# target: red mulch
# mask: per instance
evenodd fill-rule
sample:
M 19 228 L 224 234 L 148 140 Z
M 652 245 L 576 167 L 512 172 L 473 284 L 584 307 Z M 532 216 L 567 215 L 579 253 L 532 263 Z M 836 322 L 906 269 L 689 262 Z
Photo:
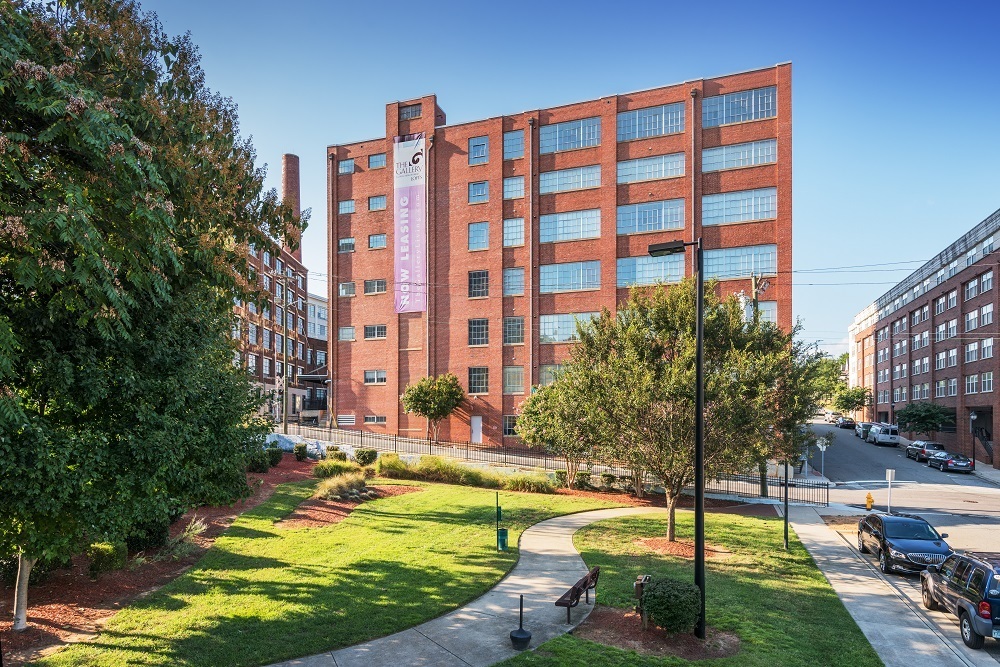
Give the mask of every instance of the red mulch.
M 556 490 L 557 494 L 581 497 L 642 507 L 666 507 L 665 496 L 660 494 L 648 494 L 643 498 L 638 498 L 626 493 L 617 492 L 585 491 L 573 489 L 560 488 Z M 740 514 L 750 516 L 777 516 L 775 506 L 770 504 L 746 503 L 727 499 L 705 498 L 705 504 L 706 510 L 712 512 Z M 677 504 L 677 508 L 684 509 L 693 509 L 694 497 L 686 494 L 680 497 Z
M 191 566 L 238 515 L 260 504 L 272 495 L 276 486 L 286 482 L 312 479 L 312 461 L 297 462 L 292 454 L 286 454 L 280 463 L 264 475 L 250 474 L 247 479 L 254 491 L 252 496 L 231 506 L 203 507 L 188 513 L 171 527 L 171 535 L 179 534 L 194 516 L 205 521 L 208 528 L 194 540 L 199 549 L 187 557 L 176 561 L 155 562 L 150 559 L 140 567 L 102 574 L 95 582 L 88 575 L 89 560 L 83 556 L 74 557 L 72 568 L 51 572 L 43 583 L 29 587 L 28 629 L 17 633 L 11 632 L 13 611 L 14 588 L 0 587 L 0 641 L 4 665 L 13 667 L 36 657 L 44 649 L 94 636 L 109 618 L 128 603 L 166 584 Z
M 740 640 L 737 635 L 708 627 L 705 640 L 699 640 L 692 634 L 677 633 L 673 635 L 651 625 L 648 630 L 643 630 L 639 614 L 633 611 L 598 605 L 581 625 L 573 631 L 574 636 L 646 655 L 662 656 L 676 656 L 691 661 L 731 657 L 738 654 L 741 649 Z
M 670 541 L 666 538 L 656 537 L 637 540 L 635 542 L 660 554 L 671 555 L 689 559 L 694 559 L 695 549 L 693 542 L 680 540 Z M 730 557 L 733 553 L 722 546 L 706 544 L 705 549 L 705 559 L 721 559 Z
M 274 525 L 280 528 L 313 528 L 326 526 L 344 520 L 361 502 L 344 500 L 335 501 L 316 499 L 311 499 L 302 503 L 289 516 Z M 420 487 L 393 485 L 368 485 L 378 491 L 380 497 L 391 497 L 424 490 Z

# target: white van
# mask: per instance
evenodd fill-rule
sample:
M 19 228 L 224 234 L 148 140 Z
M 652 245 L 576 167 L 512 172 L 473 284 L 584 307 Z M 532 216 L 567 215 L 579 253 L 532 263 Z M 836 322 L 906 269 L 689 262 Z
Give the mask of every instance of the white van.
M 889 445 L 894 447 L 898 447 L 899 441 L 899 432 L 897 426 L 882 423 L 873 425 L 868 433 L 867 442 L 873 443 L 877 445 Z

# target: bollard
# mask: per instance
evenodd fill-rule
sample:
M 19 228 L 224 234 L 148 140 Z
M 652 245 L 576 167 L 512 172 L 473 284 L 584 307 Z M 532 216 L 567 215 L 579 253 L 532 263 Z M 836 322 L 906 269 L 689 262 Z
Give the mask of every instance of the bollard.
M 870 492 L 869 492 L 866 497 L 866 510 L 871 511 L 874 503 L 874 499 Z
M 647 617 L 642 605 L 642 597 L 645 585 L 650 583 L 651 579 L 651 575 L 638 575 L 634 584 L 634 595 L 637 600 L 636 610 L 640 615 L 643 630 L 648 629 L 648 624 Z

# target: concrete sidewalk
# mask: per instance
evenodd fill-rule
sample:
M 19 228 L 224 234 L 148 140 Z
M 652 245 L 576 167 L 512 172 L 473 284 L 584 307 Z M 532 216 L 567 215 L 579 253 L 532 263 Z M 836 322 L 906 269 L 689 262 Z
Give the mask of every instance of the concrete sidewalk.
M 583 602 L 572 611 L 572 625 L 566 624 L 566 609 L 553 603 L 587 572 L 586 566 L 573 545 L 572 538 L 579 529 L 591 523 L 605 519 L 638 514 L 666 513 L 666 509 L 629 507 L 578 513 L 549 519 L 530 527 L 522 533 L 519 543 L 519 560 L 509 574 L 492 590 L 463 608 L 396 634 L 335 651 L 281 663 L 271 667 L 369 667 L 383 665 L 398 667 L 485 667 L 515 656 L 508 634 L 518 627 L 519 594 L 525 595 L 525 629 L 532 633 L 531 649 L 572 629 L 589 615 L 597 596 L 592 594 L 590 606 Z
M 816 507 L 794 506 L 789 508 L 789 522 L 862 631 L 887 667 L 911 667 L 915 664 L 949 667 L 997 667 L 998 662 L 985 651 L 975 651 L 963 646 L 957 627 L 946 614 L 938 612 L 930 613 L 922 609 L 918 593 L 907 580 L 895 576 L 885 577 L 843 537 L 825 524 Z

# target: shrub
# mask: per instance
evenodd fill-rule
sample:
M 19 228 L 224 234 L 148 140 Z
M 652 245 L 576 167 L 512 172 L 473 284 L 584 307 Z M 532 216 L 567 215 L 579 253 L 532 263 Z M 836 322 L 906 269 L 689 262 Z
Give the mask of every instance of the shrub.
M 307 447 L 305 443 L 298 443 L 294 445 L 293 450 L 296 461 L 305 461 L 307 458 Z
M 506 490 L 539 493 L 554 493 L 555 488 L 552 482 L 546 477 L 538 475 L 518 474 L 508 476 L 504 476 L 502 489 Z
M 247 466 L 249 472 L 261 474 L 267 473 L 270 467 L 270 460 L 268 454 L 262 449 L 255 448 L 248 457 Z
M 326 449 L 326 455 L 327 459 L 339 461 L 347 461 L 347 454 L 335 447 L 331 446 Z
M 614 474 L 608 473 L 601 473 L 600 478 L 601 476 L 602 486 L 606 488 L 613 488 L 617 478 Z
M 356 463 L 331 459 L 327 459 L 316 464 L 313 469 L 314 476 L 321 479 L 333 477 L 354 472 L 359 472 L 359 467 Z
M 567 487 L 568 474 L 566 470 L 554 470 L 554 476 L 557 486 L 562 487 Z
M 126 546 L 129 551 L 142 551 L 163 546 L 169 538 L 169 520 L 165 519 L 158 521 L 153 521 L 137 524 L 126 537 Z
M 159 551 L 153 559 L 157 561 L 164 561 L 169 559 L 178 560 L 194 553 L 197 548 L 194 538 L 207 530 L 207 524 L 204 519 L 200 518 L 195 515 L 188 523 L 180 533 L 173 537 L 169 538 L 164 548 Z
M 281 462 L 283 455 L 282 450 L 276 446 L 268 447 L 265 451 L 269 460 L 269 465 L 272 467 L 277 466 Z
M 582 490 L 590 488 L 590 483 L 591 473 L 586 471 L 578 471 L 576 475 L 574 487 L 578 489 Z
M 47 578 L 49 573 L 54 570 L 72 567 L 72 559 L 67 557 L 62 559 L 48 558 L 41 558 L 36 561 L 29 576 L 29 585 L 35 585 L 43 583 Z M 17 555 L 0 558 L 0 584 L 11 587 L 15 586 L 18 572 L 19 563 Z
M 387 453 L 378 457 L 375 466 L 376 474 L 383 477 L 398 479 L 415 479 L 414 473 L 406 462 L 400 459 L 398 455 L 393 453 Z
M 360 465 L 365 466 L 373 464 L 379 456 L 377 450 L 371 449 L 357 449 L 355 452 L 355 458 Z
M 314 495 L 314 498 L 330 500 L 338 499 L 352 490 L 359 490 L 364 489 L 366 485 L 364 473 L 360 471 L 348 473 L 325 479 L 320 483 Z
M 644 588 L 642 599 L 642 607 L 653 623 L 669 632 L 692 632 L 699 618 L 701 610 L 701 593 L 698 587 L 691 582 L 668 578 L 654 580 Z
M 92 578 L 96 578 L 101 573 L 122 569 L 127 565 L 127 547 L 125 542 L 99 542 L 90 545 L 87 554 L 90 559 L 89 573 Z

